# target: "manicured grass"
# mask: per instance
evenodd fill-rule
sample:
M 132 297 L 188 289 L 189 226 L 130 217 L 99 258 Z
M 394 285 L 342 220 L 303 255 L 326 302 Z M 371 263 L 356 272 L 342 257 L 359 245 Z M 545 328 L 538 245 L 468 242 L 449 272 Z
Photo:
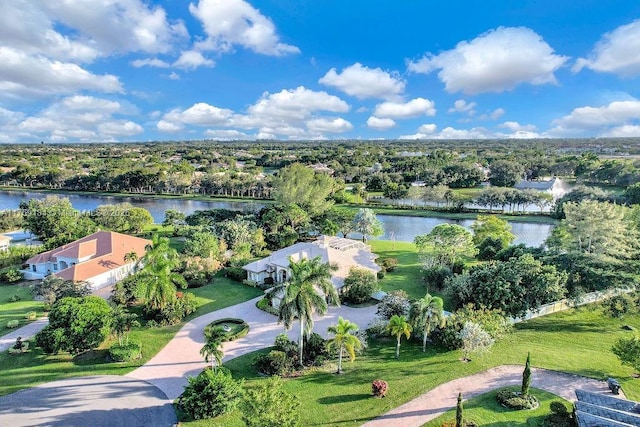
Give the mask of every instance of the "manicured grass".
M 42 383 L 75 376 L 96 375 L 124 375 L 147 362 L 165 346 L 183 325 L 179 324 L 173 326 L 158 328 L 136 328 L 130 333 L 130 338 L 141 342 L 143 358 L 139 360 L 122 363 L 106 363 L 105 358 L 109 347 L 114 341 L 108 340 L 98 349 L 73 358 L 69 353 L 51 356 L 45 354 L 32 343 L 29 352 L 19 355 L 10 355 L 6 352 L 0 353 L 0 395 L 11 393 L 27 387 Z M 261 291 L 232 281 L 223 277 L 216 277 L 211 285 L 187 291 L 196 295 L 198 309 L 188 319 L 216 310 L 240 303 L 260 295 Z
M 411 300 L 418 299 L 424 297 L 428 290 L 432 295 L 443 296 L 437 290 L 433 289 L 427 290 L 427 288 L 422 278 L 421 266 L 418 252 L 414 244 L 409 242 L 399 242 L 376 240 L 370 240 L 371 251 L 381 258 L 394 258 L 398 259 L 398 265 L 394 271 L 387 274 L 380 282 L 382 290 L 386 292 L 401 289 L 406 292 Z M 445 309 L 448 309 L 448 303 L 445 299 Z
M 619 379 L 628 398 L 640 400 L 640 380 L 633 378 L 633 369 L 622 366 L 610 349 L 615 340 L 632 333 L 621 329 L 622 322 L 605 317 L 600 309 L 587 309 L 583 308 L 543 317 L 516 325 L 515 332 L 495 345 L 489 353 L 482 357 L 474 357 L 470 363 L 462 363 L 460 351 L 446 351 L 431 347 L 423 354 L 419 343 L 402 341 L 400 360 L 394 358 L 395 342 L 391 338 L 372 342 L 368 350 L 354 362 L 344 364 L 345 375 L 335 375 L 335 366 L 308 372 L 299 378 L 286 380 L 286 390 L 297 396 L 301 404 L 302 425 L 352 426 L 359 425 L 404 403 L 445 382 L 504 364 L 523 364 L 528 350 L 531 351 L 532 365 L 605 380 L 609 375 Z M 263 380 L 250 365 L 256 354 L 250 354 L 226 363 L 236 378 L 246 378 L 246 386 L 252 386 Z M 242 426 L 238 412 L 222 418 L 193 424 L 199 426 Z M 389 395 L 384 399 L 371 398 L 371 380 L 382 379 L 389 383 Z M 628 316 L 623 322 L 640 329 L 640 316 Z
M 19 320 L 19 328 L 31 322 L 24 317 L 28 312 L 35 311 L 40 318 L 43 314 L 43 303 L 38 301 L 34 301 L 28 286 L 13 285 L 5 284 L 0 284 L 0 337 L 15 330 L 6 328 L 7 322 L 11 320 Z M 15 295 L 19 296 L 21 300 L 14 302 L 8 302 L 9 299 Z
M 497 390 L 492 391 L 468 400 L 463 403 L 464 420 L 475 422 L 478 426 L 518 426 L 545 427 L 545 416 L 550 414 L 550 404 L 554 401 L 560 401 L 566 406 L 569 413 L 573 410 L 571 403 L 553 394 L 537 389 L 531 388 L 531 393 L 537 397 L 540 403 L 539 409 L 531 410 L 523 410 L 517 411 L 506 408 L 500 405 L 496 400 L 496 394 Z M 456 413 L 455 409 L 449 411 L 445 414 L 425 424 L 424 427 L 439 427 L 446 422 L 455 422 Z

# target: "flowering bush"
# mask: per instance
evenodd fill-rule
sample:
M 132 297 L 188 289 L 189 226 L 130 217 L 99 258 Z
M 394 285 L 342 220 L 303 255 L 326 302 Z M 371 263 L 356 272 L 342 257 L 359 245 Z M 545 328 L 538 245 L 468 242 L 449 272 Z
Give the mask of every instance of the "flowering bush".
M 376 397 L 385 397 L 388 390 L 388 385 L 386 381 L 380 380 L 374 380 L 372 383 L 372 392 L 375 398 Z

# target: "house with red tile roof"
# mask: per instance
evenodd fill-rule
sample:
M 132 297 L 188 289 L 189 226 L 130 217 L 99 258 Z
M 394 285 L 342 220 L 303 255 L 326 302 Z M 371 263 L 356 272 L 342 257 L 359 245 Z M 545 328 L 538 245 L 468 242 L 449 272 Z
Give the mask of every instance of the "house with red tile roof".
M 0 235 L 0 251 L 4 251 L 8 250 L 10 243 L 11 239 L 12 241 L 11 237 L 2 235 Z
M 31 258 L 26 261 L 26 267 L 21 271 L 27 280 L 38 280 L 52 274 L 67 280 L 78 281 L 86 281 L 95 289 L 110 285 L 124 278 L 132 272 L 135 262 L 130 260 L 125 261 L 125 256 L 130 253 L 135 253 L 138 259 L 145 255 L 147 245 L 151 244 L 150 240 L 140 238 L 110 231 L 100 231 L 58 248 L 42 253 Z

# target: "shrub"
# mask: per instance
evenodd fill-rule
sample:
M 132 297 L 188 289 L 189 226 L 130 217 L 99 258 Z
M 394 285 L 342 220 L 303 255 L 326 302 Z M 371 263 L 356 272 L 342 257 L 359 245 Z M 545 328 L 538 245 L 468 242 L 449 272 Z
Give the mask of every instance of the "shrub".
M 19 282 L 23 280 L 23 275 L 17 267 L 8 267 L 0 270 L 0 282 L 4 282 L 12 284 Z
M 232 280 L 239 282 L 243 282 L 247 277 L 246 271 L 241 268 L 243 267 L 237 266 L 230 266 L 225 269 L 225 273 L 224 275 Z
M 110 297 L 113 302 L 118 305 L 124 305 L 129 306 L 133 305 L 137 302 L 138 298 L 136 294 L 137 288 L 137 277 L 135 274 L 129 276 L 118 282 L 113 286 L 112 292 Z
M 285 376 L 294 370 L 292 360 L 285 352 L 278 350 L 273 350 L 268 353 L 257 356 L 254 360 L 254 367 L 261 373 L 267 375 L 272 375 Z
M 32 321 L 36 320 L 37 316 L 37 313 L 34 311 L 30 311 L 32 312 L 28 312 L 25 316 L 25 319 Z
M 257 387 L 247 391 L 244 398 L 241 403 L 241 407 L 242 419 L 247 427 L 295 427 L 299 426 L 299 419 L 300 415 L 298 399 L 285 391 L 279 377 L 272 377 Z
M 242 387 L 243 381 L 237 381 L 233 379 L 230 372 L 227 368 L 220 367 L 215 370 L 205 369 L 196 377 L 188 377 L 188 383 L 180 399 L 180 404 L 183 410 L 194 419 L 203 419 L 216 417 L 232 411 L 237 405 L 242 395 Z
M 387 328 L 388 324 L 388 320 L 380 318 L 376 318 L 368 327 L 366 330 L 367 334 L 372 337 L 379 337 L 388 335 Z
M 521 393 L 508 389 L 501 389 L 496 394 L 496 398 L 499 403 L 504 406 L 513 409 L 517 410 L 528 409 L 535 409 L 540 405 L 536 397 L 530 394 L 524 397 Z
M 552 401 L 550 405 L 550 409 L 553 414 L 560 414 L 560 415 L 564 414 L 568 414 L 568 410 L 566 406 L 560 401 Z
M 197 306 L 196 298 L 193 294 L 180 292 L 176 294 L 176 298 L 164 306 L 166 307 L 159 309 L 152 309 L 148 307 L 144 308 L 145 318 L 153 320 L 161 326 L 173 325 L 179 323 L 181 320 L 195 311 Z
M 305 343 L 303 349 L 303 361 L 305 365 L 320 366 L 331 356 L 327 349 L 326 340 L 316 333 L 312 333 L 307 339 L 305 336 Z
M 385 276 L 386 274 L 386 270 L 383 268 L 376 273 L 376 277 L 378 280 L 382 280 Z
M 393 272 L 399 263 L 397 258 L 393 258 L 389 257 L 390 258 L 377 258 L 376 263 L 382 267 L 386 272 Z
M 618 357 L 622 364 L 630 366 L 638 372 L 640 372 L 640 337 L 636 336 L 628 339 L 624 338 L 621 338 L 617 340 L 612 348 L 612 352 Z
M 453 275 L 453 274 L 449 268 L 444 266 L 434 266 L 424 270 L 424 274 L 423 277 L 428 290 L 434 289 L 439 290 L 443 289 L 446 280 Z
M 16 294 L 12 296 L 6 301 L 10 303 L 20 301 L 22 298 L 18 295 Z
M 619 294 L 610 297 L 606 299 L 603 303 L 604 313 L 612 318 L 621 319 L 625 316 L 623 315 L 630 313 L 634 307 L 634 302 L 631 296 L 627 294 Z
M 372 383 L 372 393 L 374 397 L 376 397 L 381 398 L 386 396 L 388 389 L 388 385 L 386 381 L 381 380 L 377 379 L 379 380 L 374 380 Z
M 359 268 L 354 268 L 352 267 L 344 281 L 344 285 L 341 291 L 343 300 L 350 303 L 359 304 L 363 303 L 369 300 L 372 294 L 380 289 L 380 287 L 375 275 L 371 271 Z
M 258 288 L 259 287 L 259 283 L 258 282 L 253 280 L 245 279 L 242 283 L 247 286 L 254 288 Z
M 272 306 L 272 303 L 270 299 L 266 297 L 265 297 L 261 299 L 256 303 L 257 308 L 266 312 L 277 316 L 279 313 L 278 309 Z
M 127 343 L 121 345 L 116 343 L 110 347 L 109 351 L 109 355 L 111 359 L 115 362 L 127 362 L 132 361 L 138 359 L 142 357 L 141 350 L 141 344 L 138 342 L 132 340 Z
M 13 329 L 18 327 L 19 325 L 19 321 L 14 319 L 7 322 L 6 327 L 9 329 Z
M 377 315 L 386 320 L 388 320 L 395 315 L 402 316 L 407 316 L 410 306 L 407 293 L 401 289 L 387 293 L 378 306 Z
M 12 355 L 26 353 L 24 352 L 28 351 L 29 346 L 29 342 L 28 341 L 26 342 L 22 342 L 20 347 L 18 347 L 14 346 L 8 349 L 9 354 L 14 354 Z
M 241 338 L 247 335 L 249 331 L 249 324 L 241 319 L 231 318 L 224 318 L 213 321 L 205 327 L 204 334 L 207 340 L 218 341 L 232 341 L 236 339 Z M 226 333 L 220 325 L 223 323 L 233 323 L 241 326 L 235 331 L 233 330 Z

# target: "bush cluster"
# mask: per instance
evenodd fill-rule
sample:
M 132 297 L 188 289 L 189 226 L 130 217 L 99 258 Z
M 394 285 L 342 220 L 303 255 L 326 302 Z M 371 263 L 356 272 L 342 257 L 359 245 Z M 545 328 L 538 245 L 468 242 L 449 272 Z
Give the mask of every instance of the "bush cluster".
M 0 270 L 0 282 L 5 282 L 11 284 L 19 282 L 23 280 L 23 275 L 16 266 L 10 266 Z
M 205 369 L 196 377 L 188 377 L 189 384 L 185 388 L 179 402 L 180 407 L 190 416 L 196 420 L 216 417 L 232 411 L 237 405 L 242 395 L 242 386 L 243 382 L 234 380 L 229 370 L 223 367 L 220 367 L 215 370 Z
M 18 327 L 19 325 L 19 321 L 14 319 L 7 322 L 6 327 L 9 329 L 13 329 Z
M 265 297 L 261 299 L 256 303 L 257 308 L 266 312 L 278 316 L 279 312 L 277 308 L 273 307 L 272 303 L 270 299 L 266 297 Z
M 145 306 L 144 310 L 144 314 L 147 319 L 152 320 L 160 326 L 174 325 L 175 324 L 180 323 L 181 320 L 195 311 L 197 306 L 196 299 L 194 295 L 190 293 L 186 293 L 178 292 L 176 298 L 168 303 L 162 309 L 154 309 Z
M 378 397 L 380 398 L 385 397 L 388 391 L 388 384 L 386 381 L 377 379 L 372 382 L 372 393 L 374 397 Z
M 257 356 L 254 360 L 254 365 L 259 372 L 269 375 L 290 376 L 296 371 L 299 365 L 298 360 L 298 345 L 295 341 L 291 341 L 286 334 L 279 334 L 276 338 L 274 344 L 274 349 L 268 353 Z M 305 344 L 303 350 L 303 366 L 322 366 L 331 356 L 327 349 L 326 342 L 318 333 L 312 333 L 307 340 L 305 337 Z
M 142 357 L 141 348 L 141 343 L 131 340 L 126 343 L 121 345 L 116 343 L 110 347 L 109 352 L 109 356 L 112 361 L 117 362 L 127 362 L 132 361 L 138 359 Z
M 230 279 L 239 282 L 243 282 L 246 278 L 247 280 L 247 274 L 245 270 L 243 270 L 241 266 L 227 266 L 224 272 L 225 277 L 230 278 Z
M 371 271 L 359 268 L 351 268 L 349 274 L 345 279 L 343 288 L 341 290 L 341 299 L 345 302 L 356 304 L 360 304 L 366 302 L 370 299 L 372 294 L 380 289 L 380 287 L 376 277 Z
M 205 338 L 208 340 L 214 338 L 212 333 L 215 329 L 219 334 L 221 331 L 221 335 L 213 340 L 226 341 L 232 341 L 236 339 L 241 338 L 247 335 L 249 331 L 249 324 L 241 319 L 229 318 L 224 318 L 216 320 L 205 327 L 204 332 Z M 219 325 L 223 323 L 235 323 L 242 326 L 239 330 L 235 332 L 232 331 L 228 332 L 223 331 Z
M 467 304 L 447 318 L 447 322 L 444 328 L 435 330 L 431 335 L 431 339 L 437 344 L 447 349 L 452 350 L 461 348 L 462 342 L 459 335 L 466 322 L 470 321 L 478 324 L 489 334 L 492 339 L 497 340 L 502 338 L 512 331 L 513 325 L 504 316 L 503 312 L 499 310 L 490 310 L 483 307 L 477 308 L 472 304 Z
M 497 401 L 502 405 L 509 408 L 517 410 L 528 409 L 534 409 L 538 407 L 539 403 L 538 399 L 534 396 L 530 394 L 526 396 L 523 395 L 519 392 L 508 389 L 502 389 L 497 392 L 496 397 Z

